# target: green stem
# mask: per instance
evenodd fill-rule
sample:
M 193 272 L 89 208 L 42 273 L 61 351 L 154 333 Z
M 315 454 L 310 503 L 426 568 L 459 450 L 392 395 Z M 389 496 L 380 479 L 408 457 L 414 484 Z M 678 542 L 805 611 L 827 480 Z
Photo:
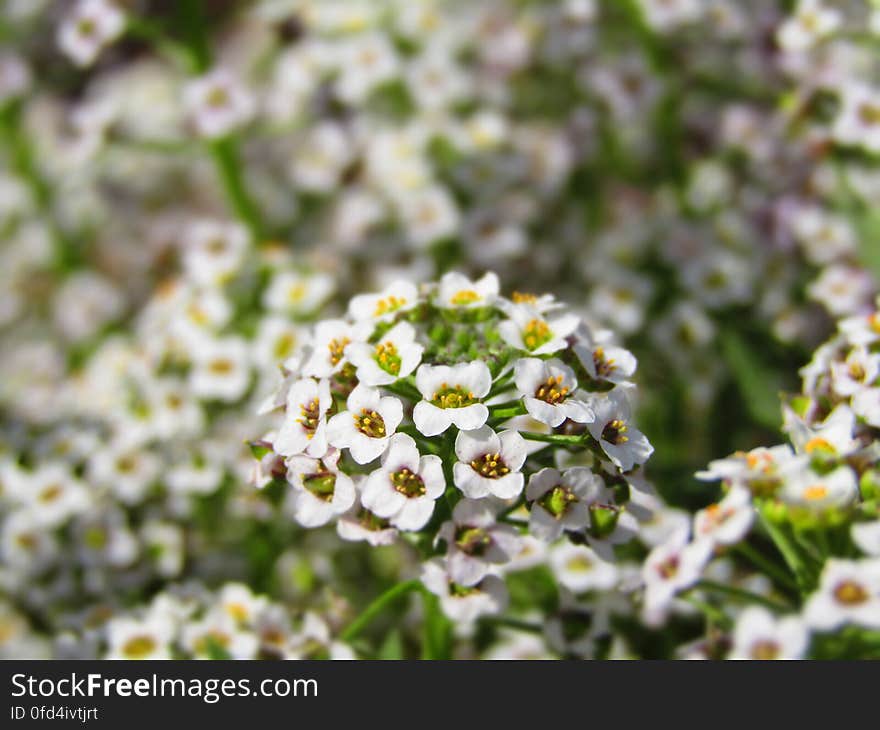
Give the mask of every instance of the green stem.
M 718 608 L 691 595 L 686 595 L 683 599 L 702 612 L 706 618 L 708 623 L 717 625 L 724 629 L 730 629 L 733 623 L 730 617 Z
M 248 193 L 244 181 L 236 140 L 232 136 L 208 142 L 210 152 L 227 197 L 237 216 L 249 229 L 256 243 L 260 242 L 261 234 L 260 217 L 255 204 Z
M 786 563 L 796 578 L 797 584 L 802 594 L 807 592 L 811 589 L 813 580 L 811 570 L 804 560 L 794 540 L 788 536 L 782 528 L 759 512 L 763 527 L 782 555 Z
M 543 627 L 538 624 L 534 624 L 523 620 L 510 617 L 500 616 L 487 616 L 482 619 L 484 623 L 511 628 L 521 631 L 538 634 L 543 634 Z
M 421 581 L 415 579 L 394 585 L 378 597 L 363 610 L 340 634 L 340 640 L 347 642 L 352 640 L 392 603 L 400 597 L 416 590 L 421 590 L 422 586 Z
M 531 432 L 521 432 L 522 437 L 529 440 L 564 446 L 583 446 L 585 442 L 584 436 L 553 434 L 543 434 Z
M 695 588 L 726 595 L 733 598 L 749 603 L 756 603 L 765 607 L 775 612 L 787 612 L 793 610 L 788 606 L 784 605 L 765 597 L 742 588 L 728 585 L 705 579 L 702 579 L 696 584 Z
M 190 47 L 177 42 L 172 39 L 156 24 L 141 17 L 129 16 L 127 23 L 126 33 L 132 37 L 148 42 L 162 55 L 178 66 L 189 72 L 197 72 L 200 67 L 200 59 L 195 55 Z
M 788 589 L 797 591 L 798 587 L 797 582 L 787 573 L 780 567 L 767 558 L 759 551 L 747 543 L 743 542 L 734 546 L 733 550 L 741 555 L 769 576 L 779 585 Z

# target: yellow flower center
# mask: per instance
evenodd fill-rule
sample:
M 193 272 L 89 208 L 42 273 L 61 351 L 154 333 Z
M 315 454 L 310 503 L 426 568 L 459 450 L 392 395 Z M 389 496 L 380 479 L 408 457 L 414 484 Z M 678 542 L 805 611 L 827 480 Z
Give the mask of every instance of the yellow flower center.
M 406 305 L 407 301 L 405 298 L 389 295 L 389 296 L 379 300 L 376 304 L 373 315 L 375 317 L 379 317 L 396 311 Z
M 131 659 L 140 659 L 150 655 L 156 649 L 156 642 L 153 637 L 146 635 L 131 637 L 122 647 L 122 654 Z
M 330 362 L 334 367 L 342 360 L 346 346 L 351 342 L 350 338 L 346 337 L 334 338 L 328 344 L 329 356 Z
M 431 401 L 435 405 L 443 409 L 450 408 L 459 408 L 468 406 L 477 401 L 472 391 L 466 390 L 460 386 L 450 386 L 446 383 L 443 383 L 438 391 L 435 392 Z
M 450 302 L 454 305 L 459 306 L 463 306 L 474 303 L 481 300 L 482 298 L 476 291 L 470 290 L 461 290 L 451 297 Z
M 868 600 L 869 594 L 862 585 L 851 580 L 845 580 L 837 584 L 833 592 L 834 598 L 841 603 L 849 606 L 862 604 Z
M 505 463 L 501 457 L 500 453 L 495 453 L 485 454 L 477 459 L 472 460 L 470 463 L 471 467 L 483 477 L 493 479 L 498 479 L 510 473 L 510 469 Z
M 387 435 L 384 420 L 377 411 L 364 408 L 360 410 L 360 414 L 355 416 L 355 424 L 358 431 L 371 438 L 382 438 Z
M 527 350 L 532 351 L 547 343 L 552 339 L 553 335 L 549 327 L 545 321 L 538 319 L 532 319 L 526 326 L 523 332 L 523 343 Z
M 552 405 L 556 405 L 564 401 L 568 396 L 569 392 L 569 388 L 562 386 L 563 375 L 549 376 L 536 390 L 534 396 L 538 399 L 544 402 Z
M 313 437 L 318 425 L 320 410 L 320 404 L 318 398 L 313 398 L 312 400 L 300 406 L 300 416 L 297 420 L 306 432 L 309 439 Z

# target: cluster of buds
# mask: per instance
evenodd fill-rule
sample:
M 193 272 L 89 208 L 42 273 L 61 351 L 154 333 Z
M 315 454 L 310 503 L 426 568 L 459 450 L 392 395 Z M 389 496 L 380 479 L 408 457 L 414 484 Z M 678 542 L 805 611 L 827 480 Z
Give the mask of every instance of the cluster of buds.
M 630 352 L 609 343 L 607 333 L 597 334 L 550 295 L 500 297 L 498 278 L 490 272 L 475 282 L 451 272 L 435 284 L 394 283 L 380 293 L 353 297 L 345 318 L 317 322 L 285 365 L 286 378 L 264 409 L 280 411 L 279 427 L 252 444 L 259 461 L 254 475 L 257 486 L 289 481 L 287 500 L 294 518 L 306 528 L 335 522 L 340 537 L 384 546 L 403 536 L 422 551 L 424 586 L 439 596 L 447 615 L 464 621 L 503 609 L 506 597 L 498 571 L 522 552 L 524 534 L 550 543 L 566 535 L 598 563 L 615 561 L 613 546 L 634 537 L 639 525 L 625 507 L 629 497 L 628 476 L 649 458 L 653 447 L 632 422 L 627 392 L 636 364 Z

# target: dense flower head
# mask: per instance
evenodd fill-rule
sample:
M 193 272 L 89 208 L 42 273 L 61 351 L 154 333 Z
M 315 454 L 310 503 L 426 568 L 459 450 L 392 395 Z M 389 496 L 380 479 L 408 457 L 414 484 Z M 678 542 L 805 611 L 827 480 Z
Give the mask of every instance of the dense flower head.
M 519 535 L 529 533 L 551 544 L 563 536 L 596 546 L 613 563 L 613 545 L 635 537 L 639 523 L 628 514 L 629 479 L 654 451 L 645 436 L 633 425 L 629 403 L 635 360 L 625 349 L 608 345 L 624 368 L 613 381 L 608 377 L 614 370 L 585 323 L 551 297 L 501 297 L 498 278 L 490 272 L 475 282 L 455 272 L 434 283 L 417 286 L 397 281 L 378 294 L 357 295 L 350 303 L 347 318 L 317 322 L 285 366 L 285 378 L 272 402 L 279 412 L 277 427 L 257 441 L 261 463 L 283 458 L 286 467 L 274 471 L 298 493 L 293 517 L 305 527 L 335 521 L 343 539 L 368 539 L 367 532 L 414 534 L 426 551 L 425 586 L 439 595 L 444 608 L 451 616 L 472 618 L 502 608 L 498 571 L 517 555 Z M 366 532 L 353 532 L 352 520 L 366 527 Z

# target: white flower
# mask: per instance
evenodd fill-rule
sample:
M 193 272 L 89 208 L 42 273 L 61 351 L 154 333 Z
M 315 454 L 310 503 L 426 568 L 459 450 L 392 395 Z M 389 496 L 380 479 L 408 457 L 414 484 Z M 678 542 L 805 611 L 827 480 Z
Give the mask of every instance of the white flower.
M 604 481 L 587 467 L 574 467 L 561 473 L 555 468 L 547 467 L 537 472 L 530 477 L 526 491 L 526 499 L 532 503 L 529 524 L 529 532 L 539 538 L 549 542 L 557 540 L 564 531 L 577 531 L 586 527 L 590 522 L 589 505 L 599 488 L 604 489 Z
M 415 307 L 419 302 L 418 290 L 414 284 L 404 281 L 395 281 L 385 287 L 382 292 L 374 294 L 364 294 L 353 297 L 348 308 L 348 315 L 356 321 L 387 321 L 395 318 L 398 313 L 407 311 Z
M 851 536 L 853 541 L 860 550 L 867 555 L 875 557 L 880 557 L 880 520 L 875 520 L 868 522 L 856 523 L 851 526 Z
M 112 0 L 80 0 L 72 11 L 64 20 L 58 30 L 57 41 L 62 51 L 79 66 L 88 66 L 93 63 L 102 49 L 122 34 L 125 26 L 125 15 Z
M 880 629 L 880 559 L 875 558 L 856 561 L 831 558 L 826 563 L 820 578 L 819 589 L 807 600 L 803 615 L 806 622 L 811 628 L 821 631 L 831 631 L 846 623 L 850 623 L 872 629 Z
M 854 395 L 851 402 L 851 406 L 854 413 L 868 424 L 875 427 L 880 427 L 880 388 L 863 389 Z
M 249 359 L 249 349 L 245 340 L 234 335 L 213 340 L 205 340 L 193 349 L 193 366 L 189 376 L 189 384 L 192 391 L 197 397 L 205 399 L 215 399 L 229 402 L 237 400 L 245 394 L 251 382 L 251 369 Z
M 863 307 L 872 295 L 875 286 L 871 277 L 866 271 L 854 267 L 841 264 L 836 264 L 824 268 L 816 279 L 808 285 L 807 292 L 810 298 L 820 303 L 835 317 L 841 317 L 853 314 Z M 876 151 L 880 151 L 880 112 L 878 112 L 878 130 Z
M 830 366 L 833 390 L 838 394 L 844 397 L 852 396 L 865 389 L 876 381 L 880 372 L 880 354 L 870 353 L 866 347 L 857 345 L 849 351 L 844 361 L 833 361 Z
M 464 431 L 476 429 L 484 425 L 489 415 L 488 407 L 478 401 L 488 394 L 493 379 L 486 364 L 478 361 L 449 366 L 421 365 L 416 372 L 416 385 L 423 399 L 414 407 L 413 420 L 417 429 L 425 436 L 434 436 L 444 432 L 452 425 Z
M 469 498 L 478 499 L 492 495 L 500 499 L 509 499 L 518 496 L 523 489 L 524 477 L 520 470 L 526 459 L 526 442 L 518 432 L 511 430 L 495 433 L 489 426 L 483 426 L 475 430 L 459 432 L 455 442 L 455 451 L 459 462 L 454 465 L 453 472 L 455 485 Z
M 259 647 L 259 640 L 253 632 L 240 629 L 237 621 L 224 611 L 215 611 L 196 621 L 186 624 L 181 631 L 181 644 L 196 658 L 204 659 L 226 657 L 233 659 L 254 659 Z
M 630 409 L 626 395 L 618 388 L 603 396 L 596 396 L 592 401 L 595 419 L 586 425 L 590 433 L 615 465 L 625 472 L 631 470 L 635 465 L 644 464 L 653 452 L 653 448 L 644 434 L 629 423 Z
M 387 450 L 382 457 L 381 467 L 370 474 L 366 481 L 361 497 L 362 504 L 380 518 L 388 519 L 392 525 L 402 530 L 419 530 L 427 523 L 433 513 L 435 502 L 444 493 L 446 486 L 440 457 L 433 455 L 420 455 L 415 441 L 407 434 L 395 434 L 390 440 Z
M 154 660 L 171 658 L 171 646 L 175 633 L 175 626 L 168 617 L 157 614 L 152 614 L 142 619 L 123 617 L 112 618 L 106 625 L 108 648 L 105 659 L 125 659 L 129 660 L 146 659 Z
M 349 360 L 357 369 L 357 377 L 359 382 L 365 385 L 374 387 L 390 384 L 413 373 L 421 360 L 424 347 L 416 342 L 416 330 L 407 322 L 401 321 L 383 335 L 376 344 L 362 343 L 353 343 L 348 346 L 346 353 Z
M 366 340 L 372 328 L 370 323 L 364 323 L 352 325 L 340 319 L 320 321 L 315 327 L 311 348 L 311 353 L 302 368 L 302 374 L 322 378 L 329 377 L 339 372 L 348 362 L 346 348 L 353 342 L 362 342 Z
M 687 530 L 682 530 L 673 534 L 663 543 L 652 550 L 645 561 L 642 570 L 642 576 L 645 587 L 644 601 L 642 615 L 646 624 L 653 626 L 662 624 L 677 592 L 691 586 L 699 580 L 703 569 L 711 554 L 712 546 L 709 541 L 689 542 Z
M 612 590 L 618 582 L 618 571 L 615 565 L 602 558 L 592 549 L 584 545 L 575 545 L 564 540 L 552 549 L 550 555 L 550 566 L 561 585 L 575 593 Z
M 353 508 L 339 518 L 337 522 L 337 534 L 344 540 L 355 542 L 365 541 L 373 547 L 390 545 L 395 542 L 398 532 L 388 521 L 374 514 L 357 503 Z M 364 484 L 367 478 L 362 474 L 357 484 Z M 362 493 L 362 486 L 357 487 Z
M 457 585 L 470 586 L 477 584 L 488 574 L 491 565 L 502 565 L 511 561 L 521 550 L 522 542 L 514 526 L 496 523 L 496 510 L 489 500 L 462 499 L 453 509 L 452 520 L 444 522 L 438 531 L 436 540 L 444 540 L 447 546 L 446 565 L 450 577 Z
M 22 504 L 30 508 L 36 521 L 45 527 L 57 527 L 75 515 L 85 512 L 90 506 L 90 496 L 85 484 L 73 476 L 66 465 L 59 463 L 46 463 L 30 473 L 23 472 L 19 485 L 21 491 L 18 495 Z
M 700 19 L 705 9 L 704 4 L 699 0 L 638 0 L 647 22 L 652 28 L 661 31 L 670 31 L 677 27 Z
M 427 589 L 440 598 L 441 607 L 447 616 L 457 622 L 467 624 L 484 615 L 498 614 L 506 608 L 509 598 L 504 582 L 495 575 L 487 575 L 478 584 L 471 586 L 460 586 L 453 581 L 444 567 L 441 560 L 435 558 L 423 564 L 421 579 Z
M 399 214 L 409 239 L 415 246 L 422 249 L 434 242 L 452 235 L 456 232 L 460 217 L 457 205 L 451 195 L 445 188 L 438 186 L 429 186 L 407 192 L 397 202 Z
M 33 80 L 31 70 L 21 57 L 8 52 L 0 52 L 0 106 L 8 100 L 23 94 L 30 86 Z
M 250 92 L 245 88 L 232 72 L 224 68 L 218 68 L 188 83 L 184 90 L 183 100 L 197 132 L 201 136 L 208 138 L 217 138 L 225 136 L 249 122 L 256 112 L 256 103 Z
M 785 21 L 779 28 L 776 35 L 778 43 L 784 50 L 796 52 L 807 50 L 813 46 L 821 39 L 833 33 L 839 26 L 842 20 L 841 12 L 826 6 L 822 0 L 799 0 L 794 14 Z
M 808 455 L 813 458 L 836 458 L 848 456 L 861 448 L 860 442 L 853 437 L 856 425 L 854 412 L 847 406 L 840 403 L 821 423 L 809 425 L 789 409 L 785 410 L 784 429 L 788 434 L 797 452 Z
M 97 449 L 89 461 L 88 468 L 89 477 L 96 484 L 110 489 L 116 498 L 124 504 L 130 505 L 140 503 L 145 497 L 148 489 L 158 477 L 162 467 L 162 463 L 157 455 L 140 447 L 130 447 L 125 444 L 109 444 L 105 448 Z
M 340 74 L 335 83 L 335 91 L 339 98 L 351 104 L 361 104 L 373 89 L 394 77 L 398 69 L 398 61 L 393 48 L 385 35 L 378 33 L 365 33 L 345 42 L 339 49 L 339 64 Z
M 592 379 L 617 384 L 626 382 L 634 373 L 637 367 L 637 361 L 634 355 L 624 348 L 591 341 L 587 343 L 575 345 L 573 349 L 579 360 Z
M 566 338 L 574 332 L 580 324 L 580 318 L 572 314 L 564 314 L 549 320 L 544 318 L 538 309 L 529 303 L 523 303 L 508 307 L 506 312 L 510 318 L 498 324 L 499 333 L 506 343 L 518 349 L 527 351 L 534 355 L 543 355 L 550 354 L 567 347 Z
M 596 418 L 588 404 L 574 396 L 578 385 L 577 377 L 572 369 L 556 358 L 545 360 L 534 358 L 520 358 L 515 365 L 515 385 L 523 396 L 526 409 L 533 418 L 554 428 L 559 426 L 567 419 L 579 423 L 588 423 Z
M 480 279 L 472 281 L 460 273 L 454 272 L 448 272 L 441 278 L 434 301 L 435 305 L 444 309 L 473 309 L 492 306 L 498 298 L 500 286 L 497 275 L 492 272 L 488 272 Z
M 780 499 L 789 504 L 814 510 L 820 510 L 832 508 L 843 508 L 850 505 L 857 499 L 859 491 L 856 475 L 849 466 L 841 466 L 827 473 L 818 473 L 809 468 L 796 470 L 789 476 L 779 493 Z
M 274 450 L 284 456 L 292 456 L 304 453 L 315 458 L 321 458 L 327 451 L 326 414 L 332 404 L 329 383 L 326 379 L 303 378 L 293 383 L 288 393 L 284 421 L 273 443 Z
M 274 312 L 297 314 L 308 314 L 316 310 L 323 305 L 336 288 L 332 277 L 323 273 L 303 274 L 293 271 L 284 271 L 274 274 L 263 296 L 263 305 Z
M 721 501 L 697 512 L 694 518 L 694 533 L 697 539 L 708 539 L 718 544 L 725 545 L 731 545 L 740 541 L 748 532 L 754 520 L 754 509 L 751 502 L 751 494 L 747 488 L 735 484 Z
M 396 396 L 381 396 L 380 391 L 364 385 L 358 385 L 352 391 L 347 400 L 347 411 L 335 415 L 327 422 L 327 437 L 330 444 L 338 448 L 348 448 L 353 459 L 360 464 L 365 464 L 377 458 L 384 452 L 390 438 L 395 432 L 403 417 L 402 403 Z
M 316 527 L 326 524 L 335 517 L 349 510 L 355 502 L 356 494 L 354 484 L 349 476 L 338 469 L 339 452 L 332 449 L 320 460 L 304 456 L 293 456 L 288 459 L 288 479 L 293 487 L 289 501 L 289 505 L 297 522 L 306 527 Z
M 263 371 L 272 372 L 277 372 L 277 367 L 282 363 L 286 364 L 302 353 L 307 334 L 297 325 L 285 317 L 270 315 L 261 320 L 254 340 L 252 344 L 252 355 L 254 363 Z
M 331 193 L 340 183 L 340 178 L 352 160 L 355 154 L 354 141 L 345 127 L 335 122 L 322 122 L 311 128 L 294 155 L 291 168 L 291 178 L 295 185 L 300 189 L 316 193 Z
M 799 659 L 803 657 L 808 647 L 809 639 L 809 632 L 799 617 L 788 616 L 777 619 L 764 607 L 750 606 L 741 612 L 737 618 L 733 634 L 733 645 L 727 658 L 732 659 L 762 660 L 785 659 Z
M 243 261 L 250 242 L 250 236 L 244 227 L 238 224 L 206 219 L 193 222 L 186 230 L 183 243 L 183 265 L 189 279 L 196 283 L 209 286 L 221 284 L 238 271 Z
M 54 562 L 59 550 L 59 544 L 53 532 L 47 529 L 45 521 L 39 518 L 36 509 L 16 509 L 7 513 L 0 530 L 0 554 L 3 558 L 4 564 L 9 566 L 13 572 L 18 571 L 35 574 L 45 569 Z

